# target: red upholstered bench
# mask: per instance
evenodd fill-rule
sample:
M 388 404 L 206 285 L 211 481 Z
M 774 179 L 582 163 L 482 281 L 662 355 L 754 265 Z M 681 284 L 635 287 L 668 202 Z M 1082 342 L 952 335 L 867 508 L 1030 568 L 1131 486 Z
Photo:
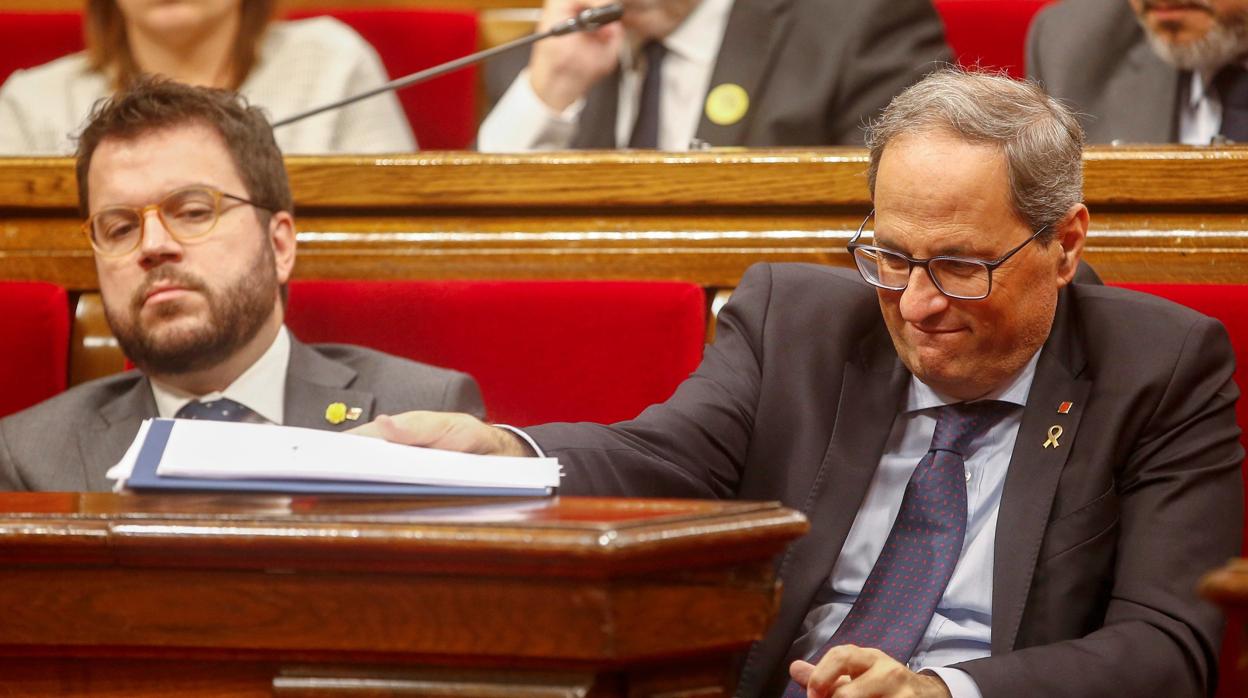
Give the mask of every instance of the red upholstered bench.
M 969 67 L 978 65 L 984 68 L 1005 70 L 1014 77 L 1023 77 L 1026 33 L 1033 17 L 1042 7 L 1054 0 L 934 0 L 934 5 L 944 21 L 947 40 L 960 65 Z
M 613 422 L 634 417 L 645 407 L 665 399 L 700 362 L 706 329 L 706 299 L 702 287 L 689 283 L 665 282 L 414 281 L 378 282 L 298 281 L 291 283 L 287 324 L 302 341 L 354 343 L 472 374 L 480 383 L 491 420 L 518 425 L 557 421 Z
M 1236 356 L 1235 380 L 1242 391 L 1248 390 L 1248 284 L 1113 284 L 1119 286 L 1149 293 L 1169 299 L 1220 320 L 1228 331 Z M 1229 670 L 1238 659 L 1243 640 L 1238 634 L 1228 630 L 1224 638 L 1220 665 L 1228 669 L 1223 669 L 1217 696 L 1224 698 L 1243 696 L 1248 686 L 1240 686 L 1235 672 Z M 1241 443 L 1248 450 L 1248 396 L 1241 395 L 1236 408 L 1238 422 L 1242 430 Z M 1245 541 L 1248 541 L 1248 521 L 1245 521 Z
M 0 387 L 0 417 L 13 413 L 53 396 L 66 388 L 68 372 L 68 352 L 70 336 L 70 317 L 66 291 L 59 286 L 41 282 L 0 282 Z
M 376 48 L 391 77 L 396 78 L 472 52 L 477 48 L 478 27 L 476 14 L 472 12 L 405 9 L 306 12 L 290 15 L 295 18 L 327 13 L 351 26 Z M 467 69 L 400 92 L 399 98 L 422 149 L 463 149 L 471 144 L 475 136 L 476 112 L 476 69 Z M 84 48 L 81 14 L 76 12 L 0 12 L 0 84 L 16 69 L 33 67 Z

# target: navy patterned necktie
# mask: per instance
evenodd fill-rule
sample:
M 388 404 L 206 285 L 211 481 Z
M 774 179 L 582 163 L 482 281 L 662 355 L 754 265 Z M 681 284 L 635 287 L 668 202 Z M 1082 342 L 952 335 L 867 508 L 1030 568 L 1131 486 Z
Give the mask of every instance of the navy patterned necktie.
M 645 58 L 647 67 L 638 105 L 638 116 L 629 143 L 630 148 L 643 148 L 654 149 L 658 147 L 662 82 L 661 72 L 663 60 L 666 54 L 666 49 L 661 41 L 651 41 L 642 48 L 642 54 Z
M 1213 85 L 1219 96 L 1222 107 L 1222 121 L 1219 133 L 1230 141 L 1243 143 L 1248 141 L 1248 71 L 1241 65 L 1230 65 L 1220 70 L 1213 79 Z
M 937 410 L 937 423 L 929 451 L 920 461 L 906 486 L 899 512 L 880 555 L 850 611 L 830 640 L 807 661 L 816 664 L 830 648 L 845 644 L 878 649 L 906 665 L 927 628 L 955 568 L 964 541 L 967 519 L 965 460 L 967 446 L 1010 411 L 1015 406 L 998 400 L 947 405 Z M 806 690 L 790 680 L 784 698 L 804 698 Z
M 242 404 L 227 398 L 220 399 L 206 402 L 192 401 L 183 406 L 174 416 L 179 419 L 189 419 L 242 422 L 250 420 L 255 413 Z

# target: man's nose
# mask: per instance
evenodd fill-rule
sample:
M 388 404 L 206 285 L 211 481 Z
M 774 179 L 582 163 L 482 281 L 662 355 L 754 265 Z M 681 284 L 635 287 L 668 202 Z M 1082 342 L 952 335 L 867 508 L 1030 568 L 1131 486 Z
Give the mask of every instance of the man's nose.
M 158 212 L 154 209 L 143 212 L 141 221 L 140 262 L 144 267 L 150 267 L 168 261 L 180 258 L 182 251 L 180 243 L 170 234 Z
M 938 289 L 929 273 L 927 268 L 915 265 L 911 268 L 907 286 L 902 292 L 900 303 L 901 317 L 908 322 L 921 322 L 945 310 L 948 306 L 948 298 Z

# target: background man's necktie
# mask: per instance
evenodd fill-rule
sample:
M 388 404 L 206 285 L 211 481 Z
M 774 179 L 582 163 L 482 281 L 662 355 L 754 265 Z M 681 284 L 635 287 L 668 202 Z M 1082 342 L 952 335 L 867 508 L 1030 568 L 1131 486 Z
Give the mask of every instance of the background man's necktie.
M 1248 142 L 1248 71 L 1241 65 L 1231 65 L 1225 67 L 1214 76 L 1213 85 L 1219 96 L 1222 106 L 1222 119 L 1220 134 L 1230 140 L 1236 142 Z
M 1014 405 L 994 400 L 943 406 L 937 411 L 937 423 L 929 451 L 920 461 L 906 487 L 899 512 L 882 551 L 851 610 L 827 644 L 807 660 L 816 664 L 830 648 L 845 644 L 877 648 L 903 664 L 907 663 L 927 628 L 956 565 L 964 541 L 967 518 L 965 455 L 968 444 L 1002 418 Z M 785 698 L 803 698 L 807 692 L 792 680 L 784 693 Z
M 641 50 L 647 66 L 638 107 L 638 115 L 628 146 L 632 148 L 645 148 L 654 149 L 658 147 L 660 108 L 662 85 L 661 69 L 666 50 L 661 41 L 649 41 Z
M 186 419 L 195 419 L 219 421 L 248 421 L 254 413 L 250 409 L 238 402 L 225 398 L 207 402 L 191 401 L 176 412 L 175 418 Z

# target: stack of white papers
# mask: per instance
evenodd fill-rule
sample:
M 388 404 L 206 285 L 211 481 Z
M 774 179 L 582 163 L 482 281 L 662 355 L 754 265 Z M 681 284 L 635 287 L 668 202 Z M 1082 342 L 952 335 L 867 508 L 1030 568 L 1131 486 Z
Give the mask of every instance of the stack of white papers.
M 560 467 L 556 459 L 484 456 L 401 445 L 363 436 L 303 428 L 213 421 L 146 419 L 122 460 L 107 473 L 121 487 L 136 489 L 203 489 L 253 491 L 302 491 L 362 493 L 404 493 L 384 487 L 373 490 L 372 485 L 421 486 L 415 493 L 490 494 L 547 494 L 559 484 Z M 326 486 L 307 490 L 306 483 L 320 483 Z

